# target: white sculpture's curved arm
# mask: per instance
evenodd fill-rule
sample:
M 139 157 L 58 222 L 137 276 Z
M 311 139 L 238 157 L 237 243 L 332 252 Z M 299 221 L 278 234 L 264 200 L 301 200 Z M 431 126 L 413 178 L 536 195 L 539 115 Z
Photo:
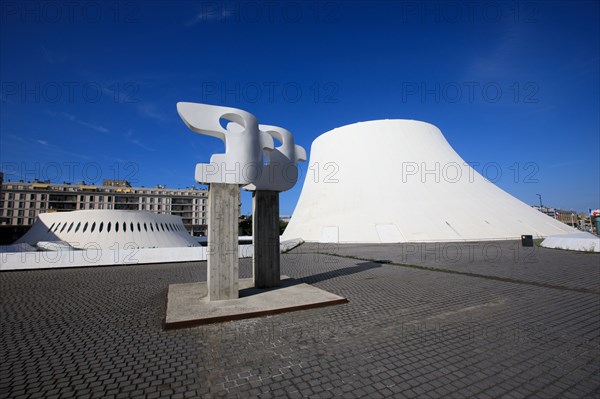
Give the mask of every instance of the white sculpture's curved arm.
M 285 129 L 280 127 L 267 125 L 258 125 L 261 132 L 265 133 L 281 142 L 281 146 L 275 148 L 269 155 L 269 161 L 268 165 L 263 166 L 262 175 L 254 182 L 244 187 L 244 189 L 251 191 L 257 190 L 286 191 L 293 187 L 297 181 L 298 175 L 297 162 L 306 160 L 306 151 L 300 146 L 295 144 L 292 133 Z
M 200 183 L 222 183 L 246 185 L 253 182 L 263 174 L 263 166 L 262 159 L 263 151 L 273 151 L 274 145 L 272 137 L 266 133 L 259 130 L 257 118 L 248 112 L 234 108 L 187 102 L 178 102 L 177 107 L 178 113 L 188 128 L 194 132 L 218 138 L 225 142 L 225 154 L 212 154 L 209 164 L 197 164 L 195 179 Z M 221 124 L 221 118 L 230 121 L 225 129 Z

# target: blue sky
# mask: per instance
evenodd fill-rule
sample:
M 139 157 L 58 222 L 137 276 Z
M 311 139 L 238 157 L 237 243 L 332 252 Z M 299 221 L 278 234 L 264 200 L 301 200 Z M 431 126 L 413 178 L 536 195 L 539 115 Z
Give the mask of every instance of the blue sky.
M 457 152 L 480 172 L 503 170 L 494 183 L 526 203 L 535 204 L 540 193 L 545 204 L 575 210 L 600 207 L 600 35 L 598 2 L 370 2 L 159 2 L 28 2 L 6 1 L 0 4 L 0 160 L 6 179 L 101 182 L 103 178 L 127 178 L 135 184 L 150 187 L 159 184 L 181 188 L 194 185 L 194 164 L 208 161 L 212 153 L 223 151 L 221 141 L 189 132 L 176 113 L 177 101 L 204 102 L 241 108 L 255 114 L 262 123 L 283 126 L 294 133 L 297 143 L 309 150 L 312 141 L 321 134 L 336 127 L 364 120 L 401 118 L 423 120 L 437 125 Z M 301 166 L 301 179 L 293 189 L 281 195 L 281 213 L 291 215 L 300 193 L 308 162 Z M 251 213 L 250 195 L 244 193 L 242 213 Z

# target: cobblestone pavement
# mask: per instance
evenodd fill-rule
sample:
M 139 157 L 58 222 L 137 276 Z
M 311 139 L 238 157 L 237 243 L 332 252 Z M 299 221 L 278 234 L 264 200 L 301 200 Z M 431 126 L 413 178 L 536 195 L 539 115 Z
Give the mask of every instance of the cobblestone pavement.
M 98 398 L 161 397 L 184 398 L 229 396 L 234 397 L 291 397 L 524 398 L 592 398 L 600 396 L 600 296 L 597 292 L 600 255 L 538 249 L 539 262 L 529 264 L 526 274 L 506 259 L 492 267 L 477 260 L 465 265 L 465 259 L 451 264 L 426 264 L 436 270 L 396 265 L 398 249 L 393 246 L 347 246 L 332 256 L 306 244 L 283 256 L 281 272 L 350 299 L 348 304 L 195 328 L 165 331 L 162 326 L 168 284 L 206 279 L 206 262 L 193 263 L 0 272 L 0 306 L 2 326 L 0 336 L 0 397 L 19 398 Z M 241 260 L 241 276 L 249 277 L 251 260 Z
M 489 242 L 453 243 L 362 244 L 305 244 L 301 250 L 305 253 L 314 252 L 388 262 L 404 265 L 412 265 L 467 274 L 494 277 L 505 280 L 520 281 L 545 286 L 552 286 L 568 288 L 585 292 L 592 292 L 600 294 L 600 257 L 597 253 L 575 252 L 537 247 L 523 247 L 520 241 L 493 241 Z

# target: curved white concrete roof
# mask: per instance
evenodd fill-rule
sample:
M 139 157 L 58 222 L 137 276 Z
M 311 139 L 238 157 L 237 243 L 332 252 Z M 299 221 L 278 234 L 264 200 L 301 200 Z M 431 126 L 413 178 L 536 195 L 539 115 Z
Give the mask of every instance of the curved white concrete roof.
M 524 233 L 538 237 L 575 232 L 576 230 L 537 211 L 486 180 L 466 163 L 452 148 L 437 127 L 424 122 L 409 120 L 378 120 L 352 124 L 324 133 L 314 141 L 311 148 L 309 168 L 297 206 L 281 240 L 302 239 L 306 241 L 352 243 L 474 241 L 520 238 Z
M 25 235 L 14 243 L 27 243 L 33 245 L 41 241 L 53 242 L 60 241 L 68 242 L 74 248 L 103 248 L 111 249 L 122 248 L 126 249 L 135 248 L 153 248 L 190 247 L 199 245 L 184 227 L 180 217 L 176 216 L 140 211 L 110 210 L 81 210 L 81 211 L 46 213 L 40 214 L 37 220 Z

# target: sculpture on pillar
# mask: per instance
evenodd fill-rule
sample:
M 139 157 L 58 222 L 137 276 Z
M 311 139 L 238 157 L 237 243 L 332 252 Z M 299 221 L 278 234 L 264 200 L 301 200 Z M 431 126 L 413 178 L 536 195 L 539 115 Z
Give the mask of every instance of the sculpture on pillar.
M 277 286 L 280 280 L 279 209 L 279 193 L 293 187 L 298 178 L 297 161 L 306 161 L 306 151 L 295 143 L 292 134 L 286 129 L 268 125 L 259 125 L 256 117 L 248 112 L 233 108 L 194 103 L 180 102 L 177 106 L 178 113 L 186 125 L 194 132 L 219 138 L 225 142 L 225 154 L 212 154 L 209 164 L 200 163 L 196 165 L 195 178 L 197 182 L 209 184 L 208 241 L 208 300 L 235 299 L 238 294 L 238 252 L 237 229 L 239 194 L 239 187 L 243 185 L 246 190 L 253 191 L 254 282 L 257 288 L 268 288 Z M 274 148 L 274 138 L 281 142 L 281 146 Z

